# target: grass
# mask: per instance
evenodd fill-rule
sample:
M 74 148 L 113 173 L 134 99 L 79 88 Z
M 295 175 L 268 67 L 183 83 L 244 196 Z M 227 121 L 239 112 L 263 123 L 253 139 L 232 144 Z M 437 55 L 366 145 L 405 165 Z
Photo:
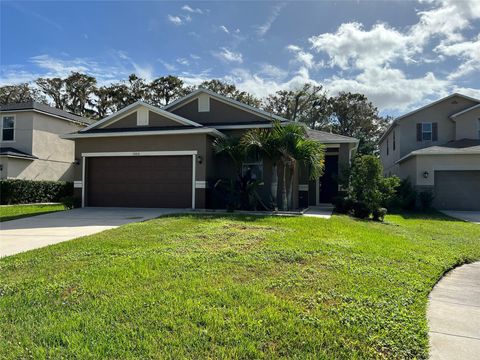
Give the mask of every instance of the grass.
M 476 225 L 453 220 L 438 214 L 430 215 L 388 216 L 385 224 L 355 220 L 345 216 L 335 216 L 329 220 L 301 217 L 184 216 L 159 218 L 148 222 L 132 224 L 91 236 L 6 258 L 0 260 L 0 359 L 34 358 L 99 358 L 111 359 L 208 358 L 386 359 L 426 359 L 428 351 L 426 308 L 428 293 L 444 272 L 457 265 L 480 259 L 480 228 Z
M 60 204 L 52 204 L 50 205 L 20 205 L 0 206 L 0 222 L 2 222 L 27 217 L 48 213 L 53 212 L 65 210 L 64 205 Z

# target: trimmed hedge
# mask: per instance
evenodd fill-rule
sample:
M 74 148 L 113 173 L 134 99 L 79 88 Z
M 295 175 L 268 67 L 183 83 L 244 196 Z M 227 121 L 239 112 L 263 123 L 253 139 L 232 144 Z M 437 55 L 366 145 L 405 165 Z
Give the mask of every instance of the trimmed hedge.
M 8 179 L 4 180 L 0 180 L 0 204 L 21 204 L 30 203 L 53 202 L 59 202 L 63 198 L 69 196 L 73 196 L 73 182 L 53 181 L 39 181 L 12 179 Z

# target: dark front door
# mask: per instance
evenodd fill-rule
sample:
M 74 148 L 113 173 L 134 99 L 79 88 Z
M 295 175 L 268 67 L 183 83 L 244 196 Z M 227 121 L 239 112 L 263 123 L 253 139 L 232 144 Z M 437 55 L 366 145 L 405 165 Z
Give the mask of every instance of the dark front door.
M 325 155 L 325 167 L 323 176 L 320 179 L 320 203 L 331 203 L 333 199 L 338 193 L 338 155 Z
M 86 206 L 113 207 L 131 207 L 188 208 L 192 207 L 192 156 L 128 156 L 126 157 L 97 157 L 87 158 L 86 168 L 87 166 Z

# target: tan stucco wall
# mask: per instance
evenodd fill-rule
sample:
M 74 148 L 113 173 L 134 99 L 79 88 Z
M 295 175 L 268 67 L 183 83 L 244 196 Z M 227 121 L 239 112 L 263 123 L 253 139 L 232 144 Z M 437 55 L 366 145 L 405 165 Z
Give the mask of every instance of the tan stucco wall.
M 400 120 L 399 124 L 401 129 L 400 136 L 398 144 L 400 148 L 400 158 L 415 150 L 435 145 L 443 144 L 447 142 L 455 139 L 455 123 L 448 117 L 451 115 L 477 104 L 470 100 L 457 96 L 420 111 Z M 423 122 L 438 122 L 438 141 L 421 141 L 419 143 L 416 139 L 416 124 Z
M 401 129 L 399 126 L 395 126 L 380 145 L 379 148 L 380 154 L 380 158 L 383 166 L 384 174 L 385 176 L 395 175 L 400 176 L 400 172 L 399 167 L 396 163 L 400 158 L 400 151 L 399 140 L 401 137 Z M 393 149 L 393 138 L 395 134 L 395 149 Z M 387 144 L 388 142 L 389 149 L 388 156 L 387 153 Z
M 5 158 L 2 160 L 5 164 L 2 177 L 32 180 L 55 180 L 69 181 L 73 180 L 74 145 L 73 141 L 60 138 L 60 135 L 80 130 L 84 126 L 54 117 L 31 111 L 33 112 L 21 112 L 15 113 L 16 122 L 15 137 L 15 142 L 2 142 L 0 146 L 9 146 L 24 152 L 30 153 L 39 159 L 33 160 L 29 160 L 13 158 Z
M 27 111 L 29 112 L 4 113 L 0 113 L 0 120 L 4 116 L 8 116 L 13 115 L 15 118 L 15 122 L 14 141 L 2 141 L 0 136 L 0 147 L 12 147 L 21 151 L 28 153 L 32 153 L 32 134 L 34 112 Z
M 454 118 L 456 126 L 456 140 L 467 139 L 480 139 L 479 135 L 480 129 L 480 107 L 479 107 Z
M 402 176 L 405 177 L 409 176 L 414 186 L 433 186 L 435 182 L 435 170 L 480 170 L 480 155 L 429 155 L 427 156 L 416 156 L 402 163 Z M 430 174 L 425 179 L 423 175 L 426 170 Z

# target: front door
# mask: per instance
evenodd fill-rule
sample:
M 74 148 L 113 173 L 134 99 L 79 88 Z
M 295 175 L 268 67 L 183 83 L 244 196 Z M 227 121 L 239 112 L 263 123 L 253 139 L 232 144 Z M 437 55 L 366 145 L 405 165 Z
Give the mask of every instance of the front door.
M 331 203 L 333 199 L 338 193 L 338 155 L 328 155 L 328 153 L 325 157 L 325 164 L 324 173 L 320 180 L 319 184 L 320 188 L 320 194 L 319 199 L 320 203 Z

